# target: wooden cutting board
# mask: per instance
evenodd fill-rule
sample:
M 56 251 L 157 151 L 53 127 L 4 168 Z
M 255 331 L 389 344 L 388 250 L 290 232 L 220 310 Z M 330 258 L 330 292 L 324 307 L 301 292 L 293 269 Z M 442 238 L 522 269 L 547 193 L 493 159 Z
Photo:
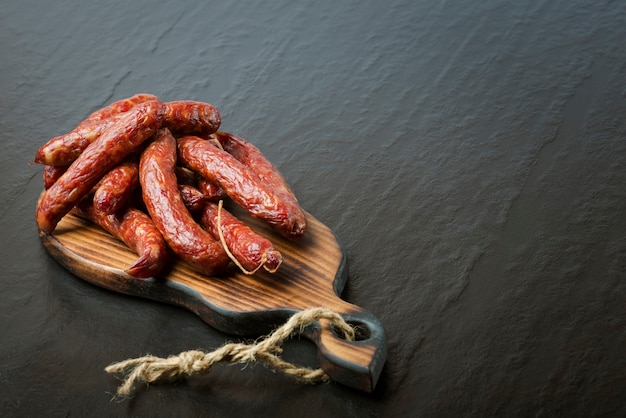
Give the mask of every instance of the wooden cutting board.
M 197 273 L 182 261 L 175 259 L 160 277 L 145 279 L 132 278 L 122 270 L 138 257 L 122 243 L 100 228 L 71 213 L 65 216 L 52 234 L 39 234 L 48 252 L 62 265 L 78 277 L 109 290 L 177 305 L 191 310 L 207 323 L 219 330 L 242 337 L 257 337 L 268 334 L 295 313 L 308 308 L 322 306 L 341 314 L 345 320 L 358 329 L 355 342 L 339 338 L 327 321 L 322 320 L 304 330 L 303 335 L 316 344 L 320 366 L 333 380 L 353 388 L 368 392 L 373 392 L 386 358 L 386 341 L 383 326 L 377 318 L 362 308 L 344 301 L 339 297 L 347 279 L 347 264 L 344 252 L 334 233 L 307 212 L 308 230 L 304 238 L 297 242 L 291 242 L 274 233 L 265 223 L 229 207 L 231 211 L 260 233 L 269 238 L 285 258 L 278 272 L 271 274 L 261 270 L 251 277 L 238 271 L 234 268 L 221 276 L 209 277 Z

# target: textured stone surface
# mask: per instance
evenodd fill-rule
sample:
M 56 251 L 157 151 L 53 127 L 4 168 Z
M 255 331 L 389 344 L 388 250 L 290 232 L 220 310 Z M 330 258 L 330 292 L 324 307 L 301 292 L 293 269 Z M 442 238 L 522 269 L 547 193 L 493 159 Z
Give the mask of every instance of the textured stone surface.
M 506 2 L 416 1 L 274 2 L 259 5 L 236 2 L 165 1 L 99 2 L 25 0 L 4 4 L 0 13 L 0 234 L 0 383 L 2 416 L 177 416 L 324 416 L 625 416 L 623 394 L 626 390 L 626 232 L 626 5 L 622 2 L 600 1 Z M 260 367 L 218 367 L 211 375 L 171 385 L 154 385 L 130 402 L 109 403 L 117 381 L 102 371 L 108 363 L 148 352 L 164 356 L 192 348 L 213 349 L 231 338 L 212 329 L 184 310 L 102 291 L 75 278 L 49 258 L 39 243 L 33 216 L 35 201 L 41 189 L 41 167 L 30 164 L 37 148 L 48 139 L 70 129 L 93 109 L 139 92 L 149 92 L 168 100 L 185 98 L 209 101 L 221 110 L 224 129 L 254 141 L 283 172 L 306 209 L 333 229 L 344 243 L 350 262 L 350 280 L 344 298 L 378 315 L 386 327 L 389 349 L 387 363 L 375 394 L 367 395 L 334 384 L 304 387 Z M 314 347 L 303 341 L 288 345 L 287 357 L 315 366 Z

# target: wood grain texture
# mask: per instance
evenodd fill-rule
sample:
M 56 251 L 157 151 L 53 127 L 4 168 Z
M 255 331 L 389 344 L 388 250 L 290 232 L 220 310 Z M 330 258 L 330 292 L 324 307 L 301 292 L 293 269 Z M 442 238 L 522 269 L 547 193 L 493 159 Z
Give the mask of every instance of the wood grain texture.
M 138 257 L 122 243 L 97 226 L 71 213 L 63 218 L 52 234 L 39 233 L 41 240 L 48 252 L 62 265 L 78 277 L 109 290 L 177 305 L 193 311 L 203 320 L 219 330 L 240 336 L 256 337 L 269 333 L 296 312 L 312 307 L 323 306 L 338 312 L 357 329 L 357 341 L 347 341 L 338 337 L 327 322 L 322 320 L 306 329 L 303 334 L 317 345 L 320 365 L 334 381 L 368 392 L 373 391 L 386 358 L 386 341 L 382 325 L 376 317 L 362 308 L 344 301 L 339 297 L 347 279 L 347 262 L 343 249 L 332 231 L 307 213 L 308 232 L 301 241 L 291 242 L 274 233 L 268 225 L 247 215 L 235 207 L 229 209 L 260 233 L 271 240 L 285 258 L 278 272 L 271 274 L 261 270 L 252 276 L 241 273 L 234 267 L 223 275 L 208 277 L 197 273 L 184 262 L 174 257 L 161 276 L 147 279 L 134 278 L 122 271 Z

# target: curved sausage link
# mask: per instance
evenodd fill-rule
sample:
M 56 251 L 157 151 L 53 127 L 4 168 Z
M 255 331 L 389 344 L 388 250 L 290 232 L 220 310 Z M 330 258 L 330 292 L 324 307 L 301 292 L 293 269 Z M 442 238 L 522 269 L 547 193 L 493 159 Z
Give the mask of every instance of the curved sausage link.
M 137 105 L 123 115 L 119 122 L 109 129 L 95 141 L 88 146 L 67 170 L 49 189 L 44 192 L 37 209 L 36 219 L 39 229 L 44 233 L 51 233 L 64 215 L 70 211 L 73 206 L 95 186 L 102 176 L 122 161 L 142 143 L 156 132 L 161 124 L 163 116 L 163 104 L 159 101 L 150 101 Z
M 226 132 L 216 132 L 210 136 L 215 138 L 224 150 L 228 152 L 257 175 L 263 182 L 269 185 L 275 190 L 279 190 L 287 196 L 282 197 L 298 202 L 291 188 L 277 168 L 268 160 L 258 148 L 251 143 L 240 137 Z
M 67 166 L 58 166 L 46 165 L 43 170 L 43 175 L 42 173 L 44 189 L 49 189 L 61 176 L 67 169 Z
M 52 138 L 38 149 L 35 158 L 35 163 L 40 164 L 63 166 L 70 165 L 87 147 L 104 133 L 108 129 L 118 123 L 122 116 L 121 114 L 102 120 L 95 120 L 84 124 L 65 134 Z
M 118 122 L 121 114 L 128 111 L 138 104 L 154 100 L 159 100 L 156 96 L 148 94 L 139 94 L 129 98 L 117 101 L 105 107 L 94 112 L 81 122 L 71 131 L 65 134 L 52 138 L 37 151 L 35 158 L 35 163 L 53 165 L 70 165 L 87 146 L 101 135 L 106 130 Z
M 110 171 L 104 175 L 96 187 L 93 199 L 96 210 L 105 214 L 111 214 L 119 210 L 129 201 L 130 197 L 139 184 L 139 166 L 138 161 L 126 161 L 115 167 Z
M 99 121 L 121 113 L 127 112 L 129 110 L 137 104 L 149 101 L 158 100 L 158 97 L 150 94 L 137 94 L 133 96 L 116 101 L 91 113 L 88 117 L 79 124 L 78 127 L 84 124 L 88 124 L 95 121 Z
M 212 104 L 195 101 L 182 100 L 180 101 L 173 101 L 165 103 L 166 108 L 163 126 L 169 128 L 171 132 L 178 134 L 188 134 L 201 135 L 210 134 L 218 130 L 221 123 L 221 117 L 217 109 Z
M 261 267 L 271 273 L 276 272 L 283 260 L 281 253 L 275 249 L 271 242 L 226 210 L 214 203 L 208 201 L 204 206 L 200 219 L 201 224 L 217 239 L 223 238 L 225 244 L 245 273 L 252 274 Z
M 299 203 L 291 188 L 281 173 L 265 156 L 258 148 L 241 137 L 224 132 L 217 132 L 210 136 L 219 142 L 224 150 L 228 152 L 244 165 L 258 176 L 264 184 L 270 186 L 273 191 L 279 195 L 280 200 L 295 208 L 300 208 Z
M 298 239 L 302 237 L 306 229 L 305 215 L 299 206 L 290 201 L 281 201 L 281 194 L 272 190 L 270 186 L 263 183 L 258 176 L 237 160 L 229 153 L 219 149 L 206 140 L 192 136 L 187 136 L 178 139 L 178 156 L 181 163 L 208 179 L 220 185 L 231 199 L 244 208 L 254 217 L 265 220 L 274 227 L 284 236 L 291 239 Z
M 210 275 L 223 271 L 229 263 L 229 258 L 219 243 L 195 221 L 184 205 L 179 191 L 175 172 L 176 158 L 176 141 L 168 129 L 164 128 L 159 130 L 155 138 L 143 152 L 140 158 L 140 181 L 143 197 L 147 210 L 157 227 L 172 250 L 200 273 Z
M 140 278 L 147 278 L 156 276 L 161 271 L 168 261 L 168 251 L 167 246 L 162 236 L 149 216 L 134 207 L 126 206 L 114 214 L 105 214 L 97 210 L 89 200 L 84 198 L 76 208 L 77 213 L 98 225 L 123 242 L 140 256 L 139 258 L 126 268 L 125 272 L 132 276 Z

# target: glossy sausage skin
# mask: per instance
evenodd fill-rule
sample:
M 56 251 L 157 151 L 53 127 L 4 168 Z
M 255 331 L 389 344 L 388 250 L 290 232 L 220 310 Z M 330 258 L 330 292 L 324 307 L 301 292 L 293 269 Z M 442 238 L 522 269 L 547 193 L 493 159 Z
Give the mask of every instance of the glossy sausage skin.
M 104 175 L 96 187 L 93 199 L 96 210 L 105 214 L 111 214 L 119 210 L 129 201 L 132 194 L 139 184 L 139 168 L 138 161 L 125 161 L 114 168 Z
M 96 139 L 107 129 L 116 123 L 119 119 L 121 114 L 128 111 L 138 104 L 153 100 L 159 100 L 156 96 L 148 94 L 139 94 L 129 98 L 117 101 L 107 106 L 92 113 L 71 131 L 67 133 L 51 139 L 38 150 L 35 157 L 35 163 L 53 165 L 68 165 L 72 163 L 88 145 Z
M 220 229 L 225 242 L 229 250 L 235 258 L 248 273 L 254 272 L 261 267 L 272 273 L 278 269 L 282 262 L 283 258 L 279 251 L 275 249 L 271 242 L 226 210 L 211 202 L 207 202 L 201 214 L 200 222 L 216 239 L 220 239 Z
M 199 191 L 204 195 L 206 200 L 216 202 L 223 199 L 227 197 L 227 196 L 223 188 L 217 184 L 204 178 L 199 178 L 197 182 Z
M 206 200 L 204 194 L 196 188 L 190 185 L 184 184 L 179 184 L 179 191 L 182 199 L 185 206 L 191 213 L 195 213 L 200 211 L 204 206 Z
M 62 166 L 70 165 L 87 147 L 104 133 L 108 129 L 118 123 L 122 115 L 116 115 L 106 119 L 93 121 L 84 124 L 65 134 L 52 138 L 45 144 L 38 149 L 35 158 L 35 163 L 42 164 Z
M 110 128 L 101 136 L 87 147 L 67 170 L 49 189 L 44 192 L 37 209 L 36 218 L 38 228 L 44 233 L 51 233 L 64 215 L 70 211 L 75 204 L 93 188 L 104 175 L 122 161 L 142 143 L 156 132 L 160 126 L 162 121 L 164 110 L 163 104 L 159 101 L 150 101 L 137 105 L 123 115 L 119 122 Z
M 217 132 L 210 136 L 219 142 L 224 150 L 228 152 L 260 178 L 261 182 L 270 187 L 279 197 L 281 201 L 294 208 L 300 208 L 299 203 L 291 188 L 280 172 L 264 155 L 258 148 L 241 137 L 224 132 Z M 303 213 L 301 219 L 305 219 Z
M 93 112 L 77 126 L 80 127 L 81 125 L 103 120 L 115 115 L 129 111 L 135 105 L 149 101 L 158 100 L 158 97 L 150 94 L 137 94 L 133 96 L 116 101 L 108 105 Z
M 176 169 L 176 176 L 180 186 L 191 186 L 194 190 L 182 190 L 185 188 L 181 188 L 181 193 L 187 193 L 189 197 L 197 200 L 200 197 L 195 194 L 200 193 L 203 195 L 203 200 L 213 201 L 216 202 L 227 197 L 223 189 L 218 185 L 203 178 L 185 167 L 177 166 Z M 191 196 L 192 194 L 196 196 Z
M 306 228 L 305 216 L 301 208 L 295 202 L 281 200 L 281 194 L 274 191 L 270 185 L 265 185 L 258 176 L 237 160 L 229 153 L 219 149 L 206 140 L 192 136 L 186 136 L 178 139 L 178 156 L 181 163 L 207 179 L 220 185 L 231 199 L 244 208 L 254 217 L 267 221 L 280 233 L 286 237 L 293 240 L 301 238 L 305 232 Z
M 257 175 L 263 182 L 271 186 L 274 190 L 279 190 L 287 196 L 283 197 L 298 202 L 292 190 L 280 172 L 263 154 L 258 148 L 241 137 L 225 132 L 216 132 L 210 136 L 217 140 L 224 150 L 228 152 Z
M 43 175 L 42 173 L 44 187 L 47 191 L 61 176 L 68 168 L 65 166 L 54 166 L 46 165 L 43 170 Z
M 144 203 L 152 219 L 171 249 L 182 259 L 191 265 L 194 269 L 203 274 L 210 275 L 223 271 L 229 263 L 229 258 L 218 241 L 217 241 L 195 221 L 184 205 L 179 191 L 175 172 L 176 160 L 176 141 L 167 128 L 161 128 L 155 138 L 143 152 L 140 158 L 140 181 Z
M 83 217 L 98 225 L 123 242 L 140 257 L 126 268 L 125 272 L 132 276 L 140 278 L 147 278 L 156 276 L 161 271 L 168 261 L 168 248 L 162 236 L 149 216 L 134 207 L 126 206 L 114 214 L 105 214 L 96 210 L 89 198 L 84 198 L 76 208 L 76 212 Z
M 182 100 L 180 101 L 173 101 L 165 103 L 166 108 L 163 126 L 166 127 L 172 132 L 176 134 L 186 134 L 201 135 L 210 134 L 218 130 L 221 123 L 221 117 L 217 109 L 212 104 L 195 101 Z

